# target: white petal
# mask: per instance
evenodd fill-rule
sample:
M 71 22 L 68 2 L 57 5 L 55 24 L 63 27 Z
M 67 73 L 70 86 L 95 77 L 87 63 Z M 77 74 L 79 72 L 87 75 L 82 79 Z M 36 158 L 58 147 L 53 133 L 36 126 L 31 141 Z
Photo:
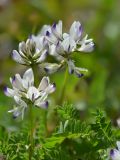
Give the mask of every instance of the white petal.
M 87 39 L 88 37 L 87 33 L 86 35 L 83 39 L 78 42 L 78 44 L 83 45 L 83 44 L 87 44 L 94 41 L 92 40 L 94 39 Z
M 24 41 L 23 41 L 19 43 L 19 52 L 23 53 L 22 54 L 26 53 L 26 45 Z
M 39 63 L 43 62 L 46 58 L 48 54 L 48 51 L 44 50 L 39 58 L 38 57 L 37 63 Z
M 49 46 L 49 54 L 53 56 L 57 55 L 56 54 L 56 45 L 53 44 Z
M 55 57 L 56 59 L 56 60 L 60 61 L 64 60 L 64 57 L 57 53 L 56 49 L 56 45 L 53 44 L 49 46 L 49 54 Z
M 59 21 L 57 25 L 56 23 L 53 24 L 51 29 L 53 33 L 57 38 L 62 39 L 62 21 Z
M 36 45 L 33 39 L 32 38 L 31 36 L 28 40 L 27 38 L 26 45 L 26 51 L 27 49 L 26 53 L 27 55 L 32 57 L 34 54 Z
M 62 45 L 65 51 L 69 53 L 74 51 L 76 47 L 76 43 L 75 42 L 71 37 L 68 37 L 62 41 Z
M 19 116 L 20 114 L 19 107 L 14 107 L 13 109 L 8 111 L 8 113 L 13 113 L 13 118 L 15 118 Z
M 42 36 L 45 36 L 47 31 L 51 32 L 51 26 L 49 25 L 44 25 L 41 30 L 39 34 Z
M 48 101 L 42 101 L 44 102 L 39 102 L 35 103 L 35 105 L 41 108 L 46 109 L 48 108 Z
M 46 38 L 49 42 L 53 44 L 57 44 L 58 39 L 56 38 L 52 32 L 46 31 Z
M 27 98 L 31 100 L 32 101 L 33 101 L 39 97 L 40 95 L 39 90 L 38 92 L 38 88 L 37 90 L 36 88 L 32 86 L 32 87 L 29 88 L 27 94 Z
M 58 71 L 61 66 L 62 65 L 54 64 L 47 64 L 44 68 L 44 70 L 47 72 L 45 73 L 52 74 Z
M 46 101 L 46 100 L 48 96 L 49 95 L 45 92 L 40 92 L 40 94 L 39 99 L 38 97 L 35 101 L 35 105 L 40 103 L 41 102 Z
M 26 89 L 30 87 L 31 86 L 33 86 L 34 82 L 34 77 L 32 69 L 31 68 L 29 69 L 24 73 L 23 78 L 23 85 Z
M 13 97 L 15 95 L 15 91 L 14 90 L 7 87 L 4 87 L 4 91 L 5 95 L 9 97 Z
M 87 44 L 83 44 L 79 49 L 76 50 L 83 52 L 92 52 L 94 49 L 94 44 L 95 43 L 91 42 Z
M 24 90 L 22 83 L 22 80 L 20 75 L 18 74 L 16 74 L 12 80 L 12 84 L 13 88 L 16 88 L 20 90 Z
M 14 98 L 15 102 L 21 106 L 25 107 L 26 109 L 27 105 L 20 97 L 16 96 L 14 96 Z
M 16 50 L 13 50 L 12 54 L 12 58 L 17 62 L 21 64 L 25 64 L 25 61 L 24 60 Z
M 19 45 L 19 53 L 21 56 L 22 57 L 26 58 L 26 54 L 25 56 L 26 50 L 26 45 L 24 41 L 22 42 L 20 42 Z
M 75 67 L 75 69 L 81 72 L 81 71 L 84 72 L 88 72 L 88 69 L 85 68 Z
M 76 41 L 80 39 L 82 32 L 82 28 L 80 22 L 79 21 L 75 22 L 77 21 L 73 22 L 72 26 L 71 24 L 70 32 L 70 36 Z
M 43 77 L 39 85 L 38 90 L 41 91 L 45 90 L 48 86 L 49 84 L 49 80 L 50 82 L 49 77 Z
M 120 160 L 120 152 L 116 149 L 112 150 L 111 149 L 110 155 L 112 159 L 113 160 Z
M 53 84 L 49 84 L 49 85 L 45 90 L 46 94 L 48 94 L 52 93 L 56 90 L 56 86 L 53 82 Z
M 61 55 L 65 54 L 64 49 L 64 48 L 59 40 L 56 46 L 56 52 Z
M 77 70 L 74 70 L 74 74 L 79 78 L 83 77 L 85 75 L 83 73 L 79 73 L 81 72 Z
M 69 73 L 72 74 L 74 73 L 75 66 L 73 61 L 71 60 L 69 60 L 67 61 L 68 65 Z

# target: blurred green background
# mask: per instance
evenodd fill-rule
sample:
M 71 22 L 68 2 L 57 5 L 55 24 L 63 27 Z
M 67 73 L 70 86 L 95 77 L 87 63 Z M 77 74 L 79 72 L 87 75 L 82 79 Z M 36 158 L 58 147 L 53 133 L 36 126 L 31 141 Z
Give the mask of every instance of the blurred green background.
M 81 110 L 81 118 L 87 117 L 91 111 L 98 107 L 103 107 L 114 122 L 120 115 L 120 47 L 120 0 L 52 0 L 0 0 L 0 89 L 1 87 L 0 96 L 0 125 L 9 127 L 13 123 L 11 115 L 6 112 L 11 108 L 14 103 L 12 99 L 4 96 L 3 92 L 3 88 L 6 84 L 10 86 L 9 77 L 14 75 L 16 73 L 23 73 L 26 68 L 15 62 L 11 59 L 11 54 L 13 49 L 17 49 L 19 42 L 26 39 L 31 33 L 37 34 L 42 26 L 42 25 L 47 24 L 51 24 L 56 21 L 61 20 L 63 21 L 64 31 L 68 30 L 73 21 L 78 20 L 82 23 L 85 33 L 88 33 L 89 37 L 94 39 L 95 45 L 95 49 L 93 53 L 85 54 L 78 54 L 74 57 L 77 66 L 88 68 L 89 72 L 86 76 L 80 79 L 70 75 L 66 87 L 64 100 L 76 104 L 77 108 Z M 53 104 L 57 103 L 58 98 L 62 87 L 64 76 L 64 71 L 60 71 L 62 72 L 51 75 L 51 79 L 56 82 L 57 88 L 56 92 L 51 97 Z

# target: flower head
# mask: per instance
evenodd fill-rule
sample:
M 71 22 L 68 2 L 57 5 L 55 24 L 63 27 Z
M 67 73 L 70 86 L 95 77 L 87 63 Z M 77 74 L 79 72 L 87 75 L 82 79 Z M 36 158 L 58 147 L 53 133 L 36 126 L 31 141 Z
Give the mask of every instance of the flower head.
M 117 141 L 117 148 L 119 149 L 111 149 L 110 154 L 111 159 L 114 160 L 120 160 L 120 141 Z
M 24 65 L 28 65 L 42 63 L 45 59 L 48 53 L 48 46 L 47 42 L 44 37 L 45 36 L 36 36 L 36 38 L 33 34 L 30 38 L 29 37 L 25 43 L 24 41 L 19 43 L 19 51 L 15 50 L 13 50 L 12 54 L 12 58 L 17 62 Z
M 50 82 L 49 77 L 43 77 L 38 87 L 36 88 L 34 85 L 34 77 L 32 69 L 28 69 L 24 74 L 22 78 L 19 74 L 17 74 L 13 77 L 15 78 L 10 78 L 10 81 L 12 85 L 12 89 L 5 87 L 4 92 L 6 96 L 13 97 L 17 105 L 18 106 L 8 112 L 13 112 L 13 116 L 16 117 L 22 114 L 22 118 L 23 117 L 25 109 L 27 108 L 29 103 L 31 103 L 35 106 L 43 108 L 47 108 L 48 107 L 48 103 L 47 99 L 48 95 L 54 92 L 56 88 L 54 82 L 52 85 Z
M 44 26 L 42 30 L 42 35 L 44 35 L 49 44 L 49 54 L 55 57 L 60 63 L 64 61 L 68 66 L 69 72 L 70 73 L 75 73 L 78 77 L 82 77 L 84 75 L 79 72 L 82 71 L 86 71 L 86 69 L 82 69 L 77 67 L 75 67 L 75 65 L 71 57 L 71 53 L 72 54 L 76 52 L 92 52 L 94 48 L 94 46 L 93 39 L 88 39 L 88 35 L 87 34 L 84 38 L 83 35 L 83 29 L 81 23 L 78 21 L 74 21 L 70 28 L 68 33 L 63 33 L 62 26 L 62 21 L 59 21 L 57 25 L 55 22 L 52 26 Z M 71 68 L 72 66 L 72 70 Z

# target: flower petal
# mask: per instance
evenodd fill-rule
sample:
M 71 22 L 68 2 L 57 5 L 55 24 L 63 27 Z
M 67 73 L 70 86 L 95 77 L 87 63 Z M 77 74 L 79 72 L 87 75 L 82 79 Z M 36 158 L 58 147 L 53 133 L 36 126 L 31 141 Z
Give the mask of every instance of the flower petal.
M 61 55 L 65 54 L 64 48 L 61 43 L 59 40 L 56 46 L 56 52 Z
M 49 77 L 43 77 L 39 85 L 38 89 L 39 91 L 43 91 L 48 87 L 50 79 L 49 81 Z
M 24 90 L 22 83 L 22 80 L 20 75 L 18 74 L 17 74 L 13 77 L 12 82 L 13 88 L 19 89 L 20 90 Z
M 45 69 L 46 73 L 51 74 L 57 72 L 61 66 L 62 65 L 54 64 L 47 64 L 44 68 L 44 71 Z
M 27 94 L 27 98 L 31 100 L 32 101 L 33 101 L 39 97 L 40 95 L 39 90 L 38 92 L 38 88 L 37 90 L 36 88 L 32 86 L 32 87 L 29 88 Z
M 18 96 L 14 96 L 14 98 L 15 102 L 21 106 L 25 107 L 26 108 L 27 108 L 27 104 L 19 97 Z
M 35 105 L 41 108 L 46 109 L 47 109 L 49 104 L 48 105 L 48 101 L 42 101 L 44 102 L 39 102 L 35 103 Z
M 53 33 L 57 38 L 62 39 L 62 21 L 61 20 L 57 23 L 59 24 L 54 23 L 51 28 L 51 29 Z
M 55 44 L 57 43 L 57 39 L 52 32 L 48 31 L 46 31 L 46 38 L 50 43 Z
M 24 88 L 28 89 L 29 87 L 34 85 L 34 75 L 32 69 L 31 68 L 29 69 L 24 73 L 23 78 L 23 84 Z
M 13 50 L 12 55 L 13 60 L 14 60 L 19 63 L 21 64 L 25 64 L 25 61 L 24 60 L 16 50 Z
M 41 36 L 45 36 L 47 31 L 51 32 L 51 26 L 49 25 L 44 25 L 41 30 L 40 33 Z
M 70 36 L 76 41 L 80 39 L 82 34 L 82 27 L 79 21 L 77 21 L 73 22 L 73 24 L 71 25 L 70 32 Z
M 94 44 L 95 43 L 91 42 L 87 44 L 83 44 L 79 49 L 76 50 L 83 52 L 92 52 L 94 49 Z
M 110 156 L 112 159 L 113 160 L 120 160 L 120 152 L 116 149 L 112 149 L 110 152 Z
M 68 37 L 62 41 L 62 45 L 64 49 L 67 53 L 73 52 L 74 51 L 76 47 L 76 43 L 75 42 L 71 37 Z
M 7 87 L 4 87 L 4 91 L 5 95 L 9 97 L 13 97 L 15 95 L 15 91 L 14 90 Z
M 49 84 L 49 85 L 45 90 L 46 94 L 48 94 L 52 93 L 56 90 L 56 86 L 54 82 L 53 84 Z
M 48 54 L 48 51 L 46 50 L 44 50 L 41 55 L 36 62 L 39 63 L 43 62 L 46 58 Z
M 72 74 L 74 73 L 75 66 L 73 61 L 71 60 L 69 60 L 67 61 L 68 65 L 69 73 Z

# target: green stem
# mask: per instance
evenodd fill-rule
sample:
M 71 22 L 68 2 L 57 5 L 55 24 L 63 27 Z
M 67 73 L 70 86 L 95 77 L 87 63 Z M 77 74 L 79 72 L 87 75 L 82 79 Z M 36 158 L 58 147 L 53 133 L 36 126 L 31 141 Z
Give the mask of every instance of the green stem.
M 29 160 L 31 160 L 33 155 L 34 147 L 34 140 L 33 136 L 34 130 L 34 126 L 33 121 L 34 123 L 33 119 L 33 115 L 32 106 L 30 103 L 29 111 L 29 115 L 30 127 L 30 138 L 29 136 L 30 140 L 29 138 L 30 143 L 29 152 Z
M 68 68 L 66 66 L 65 77 L 64 75 L 64 80 L 61 92 L 60 91 L 60 96 L 58 100 L 58 104 L 62 104 L 64 99 L 66 86 L 68 77 Z
M 34 85 L 37 86 L 38 84 L 39 77 L 38 72 L 38 66 L 36 64 L 32 64 L 34 65 L 31 65 L 32 71 L 33 69 L 34 79 Z

